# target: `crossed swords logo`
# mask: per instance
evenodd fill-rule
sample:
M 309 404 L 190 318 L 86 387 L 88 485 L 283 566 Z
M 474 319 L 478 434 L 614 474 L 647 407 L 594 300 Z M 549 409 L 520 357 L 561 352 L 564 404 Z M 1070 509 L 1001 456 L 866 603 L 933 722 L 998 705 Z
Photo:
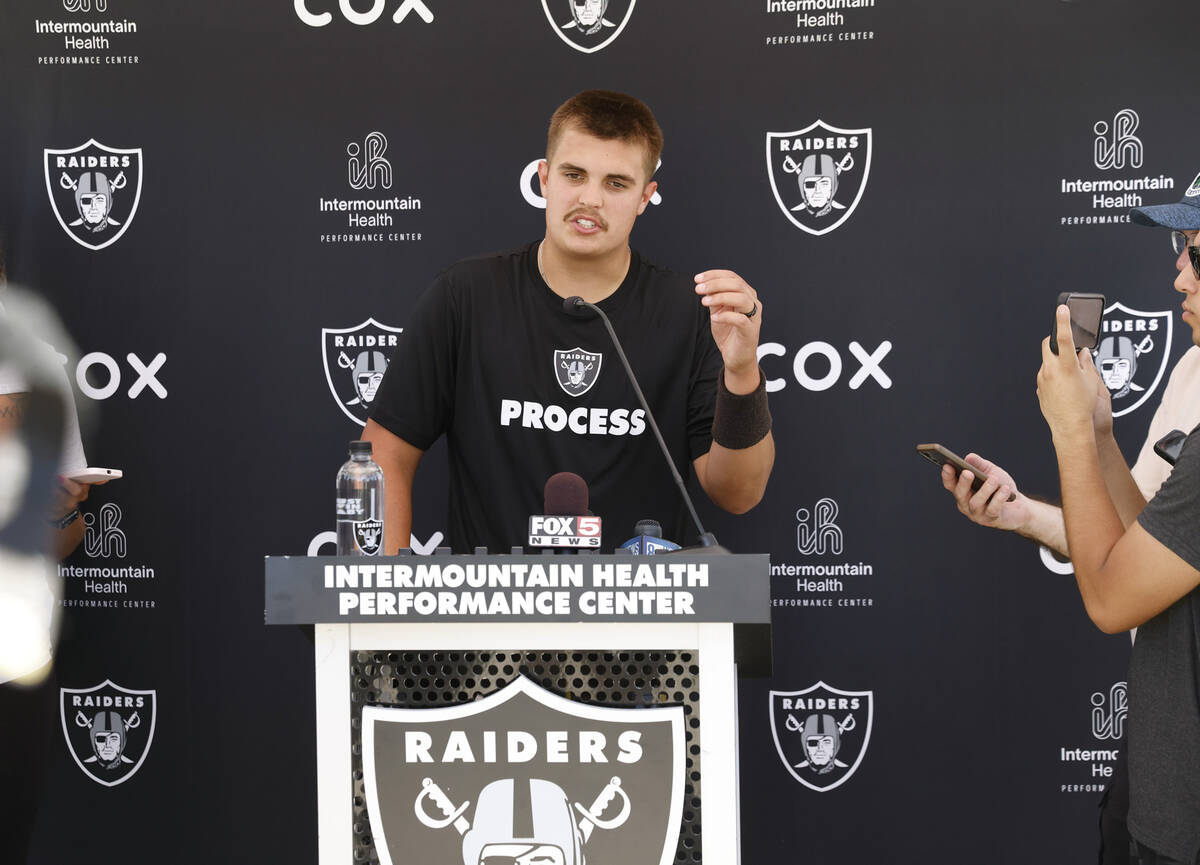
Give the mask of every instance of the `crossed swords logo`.
M 608 830 L 619 828 L 627 821 L 631 811 L 631 801 L 621 785 L 621 779 L 615 775 L 593 801 L 590 807 L 585 807 L 579 802 L 574 802 L 574 808 L 581 816 L 578 826 L 586 843 L 596 828 Z M 428 828 L 439 829 L 452 825 L 462 837 L 470 828 L 470 823 L 463 815 L 470 804 L 469 799 L 457 807 L 433 779 L 425 778 L 422 782 L 422 789 L 414 801 L 414 811 L 419 821 Z M 618 797 L 621 801 L 620 811 L 613 817 L 606 819 L 602 815 Z M 425 807 L 425 802 L 429 802 L 442 813 L 442 817 L 431 816 Z
M 70 177 L 65 171 L 60 176 L 60 186 L 65 190 L 75 192 L 78 186 L 77 182 Z M 127 179 L 123 171 L 109 184 L 112 191 L 122 190 L 127 184 Z M 71 227 L 79 226 L 84 224 L 83 216 L 69 223 Z M 107 224 L 114 226 L 122 224 L 106 215 Z
M 851 170 L 856 163 L 851 152 L 847 152 L 841 161 L 836 164 L 835 168 L 839 177 L 845 172 Z M 789 155 L 783 160 L 783 168 L 785 172 L 798 175 L 802 172 L 802 164 L 798 163 Z M 843 210 L 847 207 L 831 198 L 828 203 L 833 209 Z M 806 201 L 792 210 L 804 209 L 807 205 Z
M 131 729 L 135 729 L 140 726 L 141 720 L 139 715 L 136 711 L 127 719 L 122 718 L 122 723 L 125 729 L 126 733 Z M 93 728 L 93 721 L 86 716 L 82 711 L 77 711 L 75 719 L 76 725 L 82 728 L 86 726 L 89 730 Z M 128 758 L 123 753 L 119 755 L 120 761 L 124 763 L 133 763 L 134 761 Z M 97 762 L 99 758 L 96 754 L 82 761 L 86 763 Z
M 848 714 L 843 720 L 837 723 L 839 733 L 843 734 L 856 728 L 856 720 L 852 714 Z M 803 724 L 797 720 L 793 714 L 788 713 L 785 725 L 789 731 L 798 733 L 804 730 Z M 795 768 L 808 768 L 811 762 L 807 759 L 794 765 Z M 849 765 L 835 758 L 833 760 L 834 765 L 840 768 L 848 768 Z

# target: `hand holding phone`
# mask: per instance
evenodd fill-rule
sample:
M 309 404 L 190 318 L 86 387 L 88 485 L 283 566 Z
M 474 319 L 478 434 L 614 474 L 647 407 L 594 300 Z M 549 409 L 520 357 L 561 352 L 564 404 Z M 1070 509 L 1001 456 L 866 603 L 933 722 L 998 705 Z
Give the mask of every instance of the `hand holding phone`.
M 977 492 L 988 479 L 987 474 L 969 464 L 963 459 L 948 449 L 937 443 L 926 443 L 916 445 L 918 453 L 939 467 L 948 464 L 952 466 L 959 475 L 964 470 L 972 472 L 974 478 L 971 485 L 972 492 Z M 1015 501 L 1015 493 L 1011 493 L 1007 501 Z
M 1105 298 L 1103 294 L 1063 292 L 1059 294 L 1055 309 L 1055 313 L 1059 305 L 1067 305 L 1070 311 L 1073 341 L 1077 351 L 1085 349 L 1092 350 L 1097 346 L 1104 312 Z M 1056 318 L 1053 314 L 1050 330 L 1050 347 L 1053 354 L 1058 354 L 1057 325 Z

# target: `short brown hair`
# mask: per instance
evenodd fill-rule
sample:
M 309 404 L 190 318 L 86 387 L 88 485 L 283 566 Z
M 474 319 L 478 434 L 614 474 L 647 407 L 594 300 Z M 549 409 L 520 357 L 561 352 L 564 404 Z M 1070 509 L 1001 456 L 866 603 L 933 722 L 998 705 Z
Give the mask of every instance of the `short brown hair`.
M 663 134 L 651 110 L 640 100 L 619 92 L 603 90 L 587 90 L 577 94 L 559 106 L 552 116 L 549 127 L 546 153 L 548 159 L 568 125 L 576 125 L 584 132 L 602 139 L 641 143 L 647 150 L 647 183 L 653 175 L 663 148 Z

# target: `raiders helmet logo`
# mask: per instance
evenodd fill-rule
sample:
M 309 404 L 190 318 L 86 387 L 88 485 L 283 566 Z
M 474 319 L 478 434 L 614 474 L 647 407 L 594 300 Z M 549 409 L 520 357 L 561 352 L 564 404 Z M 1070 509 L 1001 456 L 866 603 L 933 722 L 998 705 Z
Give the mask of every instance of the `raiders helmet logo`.
M 44 148 L 44 167 L 46 187 L 52 209 L 63 230 L 76 242 L 89 249 L 100 250 L 116 242 L 128 229 L 136 213 L 140 197 L 143 169 L 142 150 L 110 148 L 92 139 L 77 147 L 63 150 Z
M 1105 308 L 1101 335 L 1093 354 L 1095 365 L 1110 393 L 1114 418 L 1126 415 L 1143 405 L 1156 390 L 1167 370 L 1173 327 L 1171 311 L 1145 312 L 1132 309 L 1117 301 Z
M 784 215 L 797 227 L 812 235 L 823 235 L 835 230 L 849 218 L 860 201 L 866 186 L 871 163 L 872 145 L 871 129 L 841 129 L 818 120 L 807 127 L 791 132 L 768 132 L 766 136 L 766 156 L 769 178 L 776 201 Z
M 578 347 L 570 350 L 554 350 L 554 369 L 557 381 L 564 392 L 570 396 L 577 397 L 587 392 L 597 380 L 601 368 L 602 354 L 585 351 Z
M 156 718 L 156 690 L 129 690 L 107 680 L 91 688 L 80 689 L 60 688 L 60 712 L 64 736 L 71 755 L 82 772 L 100 785 L 111 787 L 123 783 L 135 774 L 144 762 L 152 744 Z
M 356 544 L 365 555 L 375 555 L 379 552 L 383 538 L 383 522 L 379 520 L 354 521 L 354 536 Z
M 360 426 L 364 426 L 402 328 L 388 326 L 369 318 L 357 326 L 346 328 L 322 328 L 322 355 L 326 378 L 330 391 L 344 414 Z
M 583 53 L 594 53 L 604 48 L 618 37 L 631 17 L 636 0 L 542 0 L 543 9 L 554 32 L 571 47 Z
M 803 785 L 818 792 L 825 792 L 844 784 L 861 764 L 869 743 L 873 719 L 873 691 L 844 691 L 819 682 L 807 689 L 789 692 L 771 691 L 769 695 L 772 732 L 778 755 L 789 774 Z
M 523 865 L 582 865 L 586 862 L 671 865 L 675 857 L 683 805 L 685 760 L 682 706 L 629 710 L 579 703 L 554 695 L 521 676 L 504 688 L 471 703 L 424 709 L 365 707 L 362 712 L 363 763 L 367 808 L 376 850 L 382 865 L 410 862 Z

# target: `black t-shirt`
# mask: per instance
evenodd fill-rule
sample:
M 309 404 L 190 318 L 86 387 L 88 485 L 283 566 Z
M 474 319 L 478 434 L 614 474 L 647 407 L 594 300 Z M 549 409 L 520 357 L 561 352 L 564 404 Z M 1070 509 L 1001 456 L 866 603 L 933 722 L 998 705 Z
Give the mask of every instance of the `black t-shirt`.
M 1200 588 L 1195 589 L 1139 628 L 1130 664 L 1128 737 L 1131 796 L 1128 824 L 1134 838 L 1163 855 L 1182 862 L 1195 862 L 1200 851 L 1200 630 Z M 1198 426 L 1189 436 L 1169 477 L 1138 518 L 1143 528 L 1192 567 L 1200 570 L 1200 435 Z
M 447 435 L 450 467 L 448 538 L 455 552 L 468 552 L 478 545 L 499 553 L 528 540 L 528 516 L 543 512 L 543 485 L 554 472 L 575 471 L 589 484 L 591 510 L 602 519 L 605 550 L 632 536 L 637 519 L 661 521 L 665 537 L 684 541 L 686 511 L 600 318 L 579 318 L 564 312 L 563 301 L 539 277 L 535 243 L 512 252 L 462 261 L 442 273 L 420 299 L 407 322 L 373 405 L 371 418 L 407 442 L 426 451 L 442 433 Z M 646 261 L 634 250 L 626 278 L 616 292 L 598 304 L 611 319 L 677 467 L 685 479 L 692 460 L 709 450 L 716 384 L 722 361 L 712 338 L 707 310 L 699 302 L 692 280 Z

